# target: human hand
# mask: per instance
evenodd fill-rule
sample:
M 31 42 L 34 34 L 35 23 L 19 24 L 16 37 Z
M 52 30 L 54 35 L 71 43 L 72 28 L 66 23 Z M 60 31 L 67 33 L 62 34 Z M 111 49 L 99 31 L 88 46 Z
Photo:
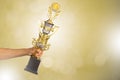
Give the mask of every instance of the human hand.
M 37 48 L 33 48 L 35 47 L 31 48 L 31 51 L 29 55 L 32 55 L 38 58 L 40 58 L 42 56 L 43 52 L 41 49 Z

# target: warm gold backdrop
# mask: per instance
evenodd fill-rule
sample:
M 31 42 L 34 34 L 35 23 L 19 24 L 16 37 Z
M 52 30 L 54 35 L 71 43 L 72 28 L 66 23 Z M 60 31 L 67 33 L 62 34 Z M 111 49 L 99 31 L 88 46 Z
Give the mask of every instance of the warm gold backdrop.
M 117 54 L 114 55 L 113 53 L 119 53 L 120 45 L 119 41 L 120 39 L 120 32 L 119 34 L 120 29 L 118 23 L 117 23 L 119 18 L 118 11 L 119 8 L 117 4 L 118 2 L 115 0 L 58 0 L 57 2 L 61 4 L 61 13 L 57 18 L 54 23 L 60 27 L 58 31 L 52 36 L 50 40 L 51 46 L 49 50 L 45 52 L 43 56 L 42 57 L 42 62 L 39 69 L 39 74 L 37 75 L 32 74 L 25 71 L 24 70 L 24 69 L 27 64 L 29 57 L 23 57 L 12 59 L 1 61 L 0 62 L 0 80 L 115 80 L 119 75 L 119 74 L 115 72 L 119 72 L 119 68 L 116 68 L 120 65 L 116 62 L 118 61 L 119 63 L 119 55 Z M 33 37 L 37 37 L 39 25 L 41 21 L 43 21 L 47 19 L 47 10 L 49 5 L 56 0 L 0 0 L 0 47 L 14 48 L 18 48 L 31 47 L 31 42 Z M 118 36 L 116 37 L 118 42 L 114 41 L 114 37 L 113 33 L 117 34 Z M 119 46 L 113 50 L 112 49 L 114 48 L 109 46 Z M 116 29 L 118 33 L 116 33 Z M 109 44 L 112 43 L 113 41 L 113 44 Z

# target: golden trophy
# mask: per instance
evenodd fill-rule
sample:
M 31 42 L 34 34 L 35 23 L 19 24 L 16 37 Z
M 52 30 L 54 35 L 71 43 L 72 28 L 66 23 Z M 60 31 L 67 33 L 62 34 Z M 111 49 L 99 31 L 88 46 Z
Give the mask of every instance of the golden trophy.
M 42 23 L 41 22 L 40 30 L 38 38 L 34 39 L 33 39 L 32 43 L 34 47 L 35 48 L 40 49 L 44 51 L 49 49 L 50 45 L 49 43 L 48 45 L 48 41 L 51 35 L 55 33 L 55 31 L 59 28 L 53 24 L 53 20 L 57 17 L 55 16 L 58 16 L 60 12 L 60 5 L 57 3 L 56 2 L 52 3 L 49 7 L 48 12 L 49 13 L 48 18 L 49 16 L 48 20 L 47 20 Z M 26 66 L 25 70 L 31 72 L 35 74 L 38 74 L 37 70 L 38 70 L 39 65 L 41 61 L 40 58 L 38 58 L 33 55 L 31 55 L 30 59 L 27 66 Z

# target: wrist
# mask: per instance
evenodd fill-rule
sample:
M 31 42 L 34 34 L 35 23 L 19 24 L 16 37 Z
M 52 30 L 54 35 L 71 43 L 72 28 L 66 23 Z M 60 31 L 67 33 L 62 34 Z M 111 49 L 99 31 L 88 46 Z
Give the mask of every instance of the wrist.
M 27 51 L 27 55 L 29 55 L 29 56 L 33 54 L 34 53 L 34 49 L 32 48 L 28 48 Z

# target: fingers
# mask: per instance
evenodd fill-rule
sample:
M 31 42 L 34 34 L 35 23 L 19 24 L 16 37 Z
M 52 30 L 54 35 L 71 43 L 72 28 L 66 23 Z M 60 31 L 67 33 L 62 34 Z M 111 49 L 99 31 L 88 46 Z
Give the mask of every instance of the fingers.
M 36 56 L 38 58 L 40 58 L 42 56 L 43 52 L 42 50 L 38 49 L 36 49 L 35 57 Z
M 30 54 L 28 55 L 32 55 L 38 58 L 40 58 L 42 56 L 43 52 L 41 49 L 37 48 L 34 48 L 34 47 L 30 49 Z

